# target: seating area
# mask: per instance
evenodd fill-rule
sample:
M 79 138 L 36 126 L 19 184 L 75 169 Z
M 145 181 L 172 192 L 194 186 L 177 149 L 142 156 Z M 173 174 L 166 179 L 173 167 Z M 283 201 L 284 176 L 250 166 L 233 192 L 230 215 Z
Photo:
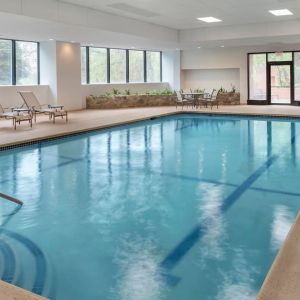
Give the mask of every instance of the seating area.
M 33 125 L 33 119 L 35 124 L 37 121 L 37 115 L 40 114 L 48 115 L 50 120 L 55 124 L 55 119 L 58 117 L 68 122 L 68 112 L 65 110 L 63 105 L 40 104 L 40 103 L 35 95 L 32 91 L 18 91 L 18 93 L 22 99 L 24 103 L 20 106 L 16 107 L 3 108 L 0 103 L 0 118 L 6 119 L 6 120 L 10 119 L 14 122 L 12 124 L 15 131 L 17 129 L 17 125 L 21 125 L 21 122 L 28 121 L 31 129 Z
M 190 89 L 190 91 L 183 91 L 185 90 L 176 91 L 177 100 L 176 103 L 176 107 L 181 106 L 183 110 L 183 106 L 194 108 L 196 109 L 204 107 L 206 108 L 210 107 L 212 109 L 214 105 L 217 108 L 219 108 L 219 104 L 218 97 L 219 92 L 215 89 L 214 89 L 210 92 L 195 90 Z

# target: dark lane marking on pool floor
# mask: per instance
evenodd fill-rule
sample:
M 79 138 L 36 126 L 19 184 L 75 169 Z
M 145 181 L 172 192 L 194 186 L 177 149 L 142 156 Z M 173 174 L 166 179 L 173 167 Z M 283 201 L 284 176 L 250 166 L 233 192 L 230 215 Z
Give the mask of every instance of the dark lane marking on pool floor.
M 213 219 L 210 218 L 205 220 L 200 224 L 196 225 L 178 245 L 163 259 L 159 265 L 162 270 L 163 274 L 172 270 L 182 259 L 198 241 L 209 229 Z M 223 213 L 227 211 L 246 191 L 264 172 L 270 168 L 270 167 L 279 157 L 278 155 L 274 155 L 269 158 L 266 162 L 253 173 L 236 189 L 226 198 L 225 198 L 221 207 L 221 212 Z

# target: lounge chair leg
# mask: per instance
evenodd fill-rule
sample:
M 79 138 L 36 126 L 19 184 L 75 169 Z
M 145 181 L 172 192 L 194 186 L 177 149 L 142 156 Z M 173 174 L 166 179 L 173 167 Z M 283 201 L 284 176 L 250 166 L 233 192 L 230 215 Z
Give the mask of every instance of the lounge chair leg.
M 68 121 L 68 113 L 66 113 L 66 124 Z

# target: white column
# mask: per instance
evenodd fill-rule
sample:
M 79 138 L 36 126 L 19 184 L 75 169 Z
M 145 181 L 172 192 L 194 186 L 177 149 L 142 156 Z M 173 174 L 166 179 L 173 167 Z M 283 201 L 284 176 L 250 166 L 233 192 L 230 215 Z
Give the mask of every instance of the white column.
M 81 62 L 80 45 L 76 43 L 60 42 L 50 41 L 40 43 L 40 61 L 41 69 L 40 78 L 41 84 L 49 85 L 49 92 L 48 103 L 58 103 L 64 105 L 66 109 L 71 110 L 82 109 L 83 107 L 81 92 Z
M 180 50 L 176 51 L 163 51 L 162 54 L 162 78 L 163 82 L 168 82 L 170 86 L 170 88 L 174 90 L 178 90 L 180 89 L 181 81 L 181 75 L 180 54 Z

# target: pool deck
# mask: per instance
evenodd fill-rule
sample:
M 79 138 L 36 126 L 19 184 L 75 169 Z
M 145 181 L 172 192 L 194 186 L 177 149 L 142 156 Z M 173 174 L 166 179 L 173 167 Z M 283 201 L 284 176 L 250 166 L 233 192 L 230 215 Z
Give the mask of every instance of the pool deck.
M 25 122 L 18 126 L 16 132 L 12 126 L 12 121 L 4 120 L 0 120 L 0 148 L 3 148 L 35 141 L 67 135 L 69 134 L 110 127 L 148 119 L 155 117 L 171 115 L 183 112 L 196 112 L 200 114 L 246 115 L 255 116 L 276 116 L 292 118 L 300 118 L 300 107 L 275 105 L 269 106 L 253 106 L 241 105 L 239 106 L 223 106 L 218 109 L 203 108 L 198 110 L 192 109 L 169 107 L 137 108 L 109 110 L 90 110 L 74 111 L 69 113 L 69 122 L 67 123 L 63 120 L 57 119 L 56 124 L 52 124 L 49 120 L 47 116 L 38 116 L 38 121 L 31 129 Z M 273 264 L 258 296 L 257 300 L 296 300 L 300 299 L 300 220 L 300 213 L 291 229 L 283 246 L 276 258 Z M 0 299 L 29 300 L 40 300 L 46 299 L 1 281 L 0 282 Z
M 36 295 L 30 292 L 23 289 L 19 288 L 15 286 L 2 281 L 0 281 L 0 300 L 46 300 L 46 298 Z
M 281 106 L 277 105 L 263 106 L 262 105 L 256 106 L 241 105 L 239 106 L 222 106 L 218 109 L 214 107 L 211 111 L 211 108 L 193 109 L 168 107 L 136 108 L 108 110 L 88 110 L 74 111 L 69 113 L 69 122 L 67 123 L 63 120 L 57 118 L 56 124 L 52 124 L 49 120 L 47 116 L 38 116 L 38 121 L 31 129 L 28 124 L 24 122 L 17 126 L 17 131 L 13 129 L 11 120 L 0 120 L 0 147 L 4 147 L 60 136 L 91 130 L 104 128 L 119 125 L 126 124 L 137 121 L 144 120 L 154 117 L 176 114 L 182 112 L 196 112 L 202 114 L 206 113 L 211 114 L 226 114 L 264 116 L 275 116 L 300 118 L 300 107 L 292 106 Z
M 300 300 L 300 234 L 299 236 L 300 229 L 300 212 L 295 222 L 290 230 L 283 246 L 279 252 L 266 278 L 259 294 L 257 300 Z

